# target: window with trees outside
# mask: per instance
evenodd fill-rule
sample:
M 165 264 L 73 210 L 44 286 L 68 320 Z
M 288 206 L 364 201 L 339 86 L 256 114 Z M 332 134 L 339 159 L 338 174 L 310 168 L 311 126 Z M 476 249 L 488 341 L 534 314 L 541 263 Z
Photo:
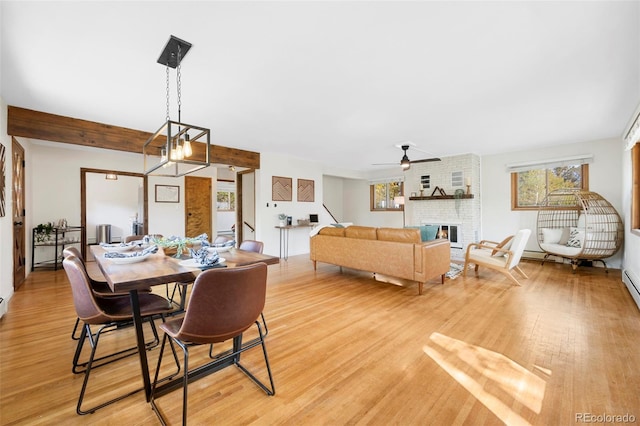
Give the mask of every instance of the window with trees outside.
M 588 164 L 578 164 L 572 165 L 565 165 L 553 167 L 548 167 L 536 168 L 528 170 L 511 172 L 512 201 L 512 210 L 537 210 L 548 193 L 556 189 L 569 188 L 588 190 Z
M 403 193 L 403 182 L 399 181 L 387 182 L 375 183 L 370 185 L 370 211 L 387 211 L 391 210 L 393 211 L 402 210 L 404 206 L 402 205 L 397 205 L 394 200 L 396 196 L 401 196 Z
M 235 211 L 235 191 L 217 191 L 217 210 L 222 211 Z

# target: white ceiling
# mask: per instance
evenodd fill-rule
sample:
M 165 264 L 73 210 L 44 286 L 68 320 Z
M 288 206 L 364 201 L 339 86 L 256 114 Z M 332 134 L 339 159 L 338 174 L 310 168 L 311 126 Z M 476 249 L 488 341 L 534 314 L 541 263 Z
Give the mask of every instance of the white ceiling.
M 211 128 L 213 144 L 261 152 L 285 153 L 341 168 L 360 170 L 376 169 L 371 163 L 399 162 L 402 152 L 393 146 L 409 140 L 417 146 L 408 152 L 411 159 L 467 153 L 487 154 L 609 138 L 620 136 L 640 99 L 640 3 L 636 1 L 509 2 L 505 1 L 319 2 L 204 2 L 113 2 L 1 1 L 1 94 L 6 104 L 147 131 L 155 131 L 165 119 L 165 68 L 156 62 L 171 34 L 194 44 L 182 64 L 182 121 Z M 171 70 L 172 118 L 177 119 L 175 71 Z

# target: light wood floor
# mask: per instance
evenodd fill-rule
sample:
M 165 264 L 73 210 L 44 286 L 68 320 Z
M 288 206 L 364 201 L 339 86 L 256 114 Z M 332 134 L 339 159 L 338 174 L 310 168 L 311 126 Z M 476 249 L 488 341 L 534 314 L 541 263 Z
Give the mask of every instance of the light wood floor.
M 372 280 L 370 275 L 321 264 L 315 273 L 306 254 L 269 267 L 268 299 L 265 311 L 270 330 L 267 342 L 277 393 L 268 397 L 237 369 L 228 368 L 190 385 L 189 418 L 191 424 L 318 425 L 368 424 L 378 425 L 521 424 L 544 425 L 573 425 L 580 414 L 619 416 L 631 415 L 640 423 L 640 312 L 621 281 L 620 272 L 612 269 L 608 275 L 600 268 L 581 268 L 573 275 L 570 266 L 522 262 L 522 269 L 531 277 L 516 288 L 504 277 L 487 269 L 440 284 L 438 278 L 427 284 L 423 295 L 418 297 L 416 285 L 405 288 Z M 70 373 L 75 342 L 68 337 L 76 317 L 64 271 L 40 271 L 33 272 L 11 301 L 10 310 L 0 322 L 0 424 L 41 424 L 154 425 L 159 423 L 141 393 L 87 416 L 75 415 L 75 405 L 83 377 Z M 132 357 L 94 372 L 88 398 L 140 386 L 138 358 Z M 179 424 L 181 397 L 179 390 L 158 400 L 172 424 Z M 104 350 L 132 342 L 127 331 L 103 337 Z M 264 374 L 258 351 L 242 358 L 260 374 Z M 158 349 L 148 352 L 154 370 Z

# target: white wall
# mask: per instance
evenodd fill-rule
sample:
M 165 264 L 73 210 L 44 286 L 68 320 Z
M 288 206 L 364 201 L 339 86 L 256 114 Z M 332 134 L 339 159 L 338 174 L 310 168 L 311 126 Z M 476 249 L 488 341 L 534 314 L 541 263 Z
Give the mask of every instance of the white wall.
M 623 209 L 621 213 L 625 226 L 625 235 L 624 254 L 622 264 L 622 268 L 630 273 L 634 280 L 640 280 L 640 235 L 631 232 L 630 215 L 631 210 L 632 186 L 632 165 L 631 152 L 623 141 L 622 143 L 622 179 L 621 183 L 623 199 Z M 635 112 L 631 118 L 632 121 L 640 111 L 640 103 Z M 628 131 L 627 127 L 622 135 Z
M 142 222 L 143 218 L 138 213 L 139 195 L 139 190 L 143 185 L 143 179 L 139 177 L 120 175 L 117 180 L 106 180 L 104 174 L 94 173 L 86 173 L 86 215 L 87 221 L 86 225 L 87 241 L 91 243 L 96 242 L 96 226 L 107 224 L 111 226 L 111 241 L 123 241 L 126 236 L 132 235 L 132 225 L 138 214 L 138 221 Z M 77 223 L 69 224 L 72 225 L 80 225 Z
M 13 294 L 13 246 L 12 189 L 13 185 L 11 169 L 12 157 L 12 148 L 11 137 L 7 135 L 7 107 L 3 99 L 0 96 L 0 142 L 5 148 L 5 164 L 4 168 L 5 180 L 4 184 L 5 204 L 5 216 L 0 217 L 0 297 L 4 299 L 0 306 L 0 317 L 6 312 L 8 305 Z
M 498 241 L 522 228 L 528 228 L 535 232 L 537 216 L 537 211 L 511 211 L 511 195 L 510 176 L 506 169 L 506 164 L 528 161 L 533 161 L 593 153 L 594 158 L 593 163 L 589 165 L 589 190 L 597 192 L 610 202 L 623 218 L 622 192 L 619 184 L 622 179 L 621 144 L 619 139 L 602 140 L 555 146 L 551 148 L 482 156 L 481 193 L 482 228 L 479 238 Z M 607 261 L 608 266 L 620 269 L 622 254 L 619 252 Z M 527 250 L 541 251 L 537 243 L 537 239 L 534 232 L 527 245 Z
M 343 197 L 344 191 L 344 179 L 339 177 L 331 176 L 323 176 L 323 186 L 322 201 L 329 211 L 335 218 L 337 222 L 345 222 L 344 203 Z
M 310 162 L 291 157 L 261 153 L 261 169 L 256 171 L 256 239 L 264 242 L 264 253 L 278 256 L 280 249 L 280 231 L 274 226 L 278 225 L 278 214 L 283 213 L 292 217 L 294 226 L 298 219 L 308 219 L 309 214 L 318 214 L 320 223 L 331 223 L 331 219 L 322 206 L 323 182 L 323 166 L 317 163 Z M 309 232 L 311 228 L 304 227 L 291 229 L 289 233 L 289 249 L 288 253 L 290 256 L 309 252 Z M 292 178 L 292 201 L 272 201 L 272 176 L 288 177 Z M 297 202 L 297 179 L 314 180 L 314 202 Z

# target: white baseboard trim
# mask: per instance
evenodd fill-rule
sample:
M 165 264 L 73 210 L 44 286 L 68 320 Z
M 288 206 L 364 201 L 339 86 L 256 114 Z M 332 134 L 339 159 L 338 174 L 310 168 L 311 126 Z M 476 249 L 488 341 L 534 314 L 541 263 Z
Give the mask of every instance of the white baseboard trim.
M 632 297 L 640 310 L 640 280 L 633 272 L 628 269 L 624 269 L 622 273 L 622 280 L 626 286 Z

